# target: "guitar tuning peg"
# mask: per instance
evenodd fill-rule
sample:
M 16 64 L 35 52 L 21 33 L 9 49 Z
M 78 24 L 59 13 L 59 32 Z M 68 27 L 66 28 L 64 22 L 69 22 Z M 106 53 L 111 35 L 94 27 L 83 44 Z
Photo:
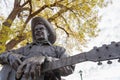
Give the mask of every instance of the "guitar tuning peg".
M 105 44 L 102 46 L 105 47 L 106 49 L 110 48 Z
M 118 62 L 120 62 L 120 58 L 119 57 Z
M 116 43 L 115 46 L 118 47 L 119 45 L 120 44 Z
M 102 62 L 100 61 L 99 60 L 97 64 L 99 65 L 102 65 Z
M 111 44 L 115 44 L 115 41 L 112 41 Z
M 108 60 L 107 64 L 112 64 L 112 61 Z
M 99 50 L 95 45 L 94 50 L 96 50 L 98 53 Z

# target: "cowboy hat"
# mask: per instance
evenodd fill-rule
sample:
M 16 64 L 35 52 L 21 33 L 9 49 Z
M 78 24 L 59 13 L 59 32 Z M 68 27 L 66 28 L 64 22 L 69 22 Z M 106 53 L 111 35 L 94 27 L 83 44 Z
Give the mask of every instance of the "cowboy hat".
M 40 23 L 41 25 L 41 23 L 45 25 L 46 29 L 47 29 L 49 34 L 48 39 L 51 44 L 54 44 L 56 40 L 56 34 L 54 29 L 51 23 L 47 20 L 41 17 L 34 17 L 31 22 L 31 27 L 32 31 L 33 41 L 35 38 L 34 33 L 34 29 L 36 25 Z

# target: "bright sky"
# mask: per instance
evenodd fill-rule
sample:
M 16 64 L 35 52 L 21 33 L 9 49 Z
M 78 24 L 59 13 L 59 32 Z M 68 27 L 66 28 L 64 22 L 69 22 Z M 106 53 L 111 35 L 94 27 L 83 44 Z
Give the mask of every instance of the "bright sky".
M 120 33 L 119 35 L 120 29 L 120 14 L 119 16 L 120 12 L 120 0 L 112 0 L 113 2 L 113 4 L 108 6 L 108 7 L 101 10 L 99 14 L 102 15 L 102 19 L 98 26 L 100 29 L 101 30 L 98 37 L 95 38 L 90 41 L 89 40 L 88 47 L 89 48 L 84 49 L 84 51 L 88 51 L 94 47 L 95 46 L 101 46 L 103 44 L 110 44 L 110 42 L 115 41 L 117 42 L 120 41 Z M 83 80 L 120 80 L 120 63 L 117 62 L 117 60 L 114 60 L 113 63 L 114 64 L 108 65 L 105 60 L 105 62 L 103 62 L 103 65 L 99 66 L 98 67 L 97 63 L 91 62 L 86 62 L 77 64 L 76 69 L 74 73 L 74 74 L 71 75 L 67 77 L 67 80 L 81 80 L 80 75 L 78 72 L 80 71 L 78 70 L 82 70 L 83 72 Z
M 119 24 L 120 26 L 120 15 L 119 17 L 120 11 L 120 0 L 112 0 L 113 2 L 113 4 L 108 6 L 108 7 L 101 10 L 99 14 L 103 16 L 101 22 L 100 22 L 98 27 L 99 27 L 101 31 L 100 30 L 99 36 L 95 38 L 90 41 L 89 42 L 87 46 L 89 47 L 85 49 L 82 51 L 87 51 L 91 49 L 93 48 L 91 47 L 97 46 L 101 46 L 103 44 L 110 44 L 111 41 L 119 41 L 120 39 L 120 34 L 119 36 L 120 29 Z M 74 73 L 74 74 L 71 75 L 67 77 L 66 76 L 66 80 L 81 80 L 80 77 L 79 70 L 82 70 L 83 72 L 83 80 L 120 80 L 120 63 L 119 63 L 115 60 L 114 59 L 113 64 L 109 65 L 105 63 L 107 62 L 103 62 L 103 65 L 99 66 L 98 67 L 97 63 L 92 62 L 88 62 L 80 63 L 76 65 L 76 69 Z M 0 12 L 0 16 L 1 14 L 6 12 L 7 13 L 4 9 L 4 8 L 6 8 L 1 6 L 3 10 L 2 11 L 4 12 Z

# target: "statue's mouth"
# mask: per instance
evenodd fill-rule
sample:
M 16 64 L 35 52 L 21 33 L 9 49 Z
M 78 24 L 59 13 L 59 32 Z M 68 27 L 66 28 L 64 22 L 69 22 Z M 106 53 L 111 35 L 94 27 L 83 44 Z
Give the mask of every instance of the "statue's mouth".
M 45 34 L 42 32 L 36 32 L 36 34 L 34 35 L 39 36 L 43 36 Z
M 44 33 L 39 31 L 35 33 L 35 36 L 37 40 L 45 39 L 44 38 Z

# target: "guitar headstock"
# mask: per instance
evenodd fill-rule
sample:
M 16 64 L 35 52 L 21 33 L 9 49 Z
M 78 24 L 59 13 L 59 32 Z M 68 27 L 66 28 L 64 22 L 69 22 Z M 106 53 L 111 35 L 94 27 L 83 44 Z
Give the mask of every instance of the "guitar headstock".
M 112 43 L 108 45 L 104 45 L 100 47 L 94 47 L 91 51 L 87 52 L 86 53 L 86 59 L 89 61 L 99 62 L 98 65 L 102 64 L 100 62 L 100 61 L 104 61 L 108 60 L 108 64 L 111 64 L 111 61 L 109 60 L 118 59 L 119 59 L 118 61 L 120 62 L 120 46 L 120 42 L 110 42 Z

